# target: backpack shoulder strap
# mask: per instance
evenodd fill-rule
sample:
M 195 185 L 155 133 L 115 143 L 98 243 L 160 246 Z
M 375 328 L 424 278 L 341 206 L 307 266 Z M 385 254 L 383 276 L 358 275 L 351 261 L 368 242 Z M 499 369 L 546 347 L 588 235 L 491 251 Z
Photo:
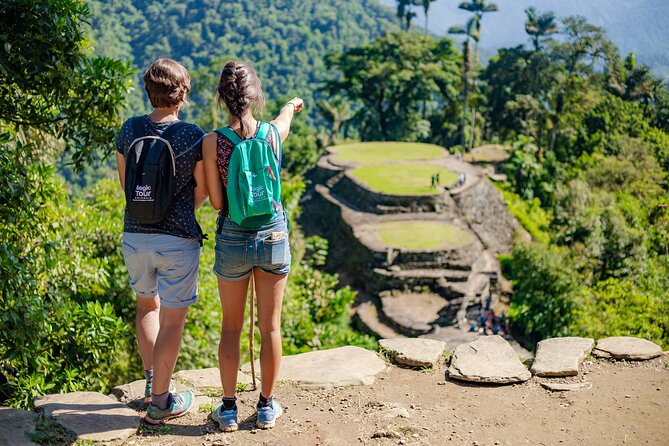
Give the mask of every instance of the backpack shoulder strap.
M 257 139 L 266 140 L 269 136 L 271 128 L 269 123 L 263 122 L 261 122 L 256 137 Z
M 222 135 L 232 142 L 235 146 L 242 142 L 242 139 L 236 133 L 236 132 L 229 127 L 222 127 L 218 129 L 217 128 L 216 132 Z
M 277 127 L 273 124 L 269 123 L 270 128 L 275 131 L 276 141 L 278 145 L 277 149 L 278 151 L 278 168 L 280 172 L 282 168 L 282 143 L 280 134 Z
M 171 138 L 173 138 L 180 130 L 184 128 L 189 124 L 183 121 L 179 121 L 172 124 L 162 133 L 161 138 L 171 142 Z

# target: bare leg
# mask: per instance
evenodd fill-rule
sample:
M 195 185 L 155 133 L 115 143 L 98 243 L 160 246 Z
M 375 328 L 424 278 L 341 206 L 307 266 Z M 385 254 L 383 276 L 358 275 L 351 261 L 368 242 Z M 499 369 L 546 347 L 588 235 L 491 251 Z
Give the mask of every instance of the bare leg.
M 219 346 L 219 369 L 225 398 L 233 398 L 236 392 L 237 376 L 240 360 L 240 338 L 244 322 L 246 300 L 249 278 L 236 282 L 218 281 L 222 312 L 222 321 L 221 336 Z
M 160 326 L 159 319 L 160 307 L 159 296 L 154 296 L 153 298 L 137 297 L 136 330 L 137 341 L 144 369 L 150 371 L 153 367 L 153 353 Z
M 163 307 L 160 311 L 160 329 L 156 340 L 153 357 L 154 374 L 152 394 L 157 395 L 161 395 L 168 391 L 169 385 L 178 355 L 181 345 L 183 328 L 184 328 L 188 308 L 180 308 L 176 309 Z
M 263 396 L 267 398 L 272 397 L 280 369 L 282 354 L 281 319 L 281 311 L 284 292 L 287 281 L 287 275 L 281 276 L 264 272 L 259 269 L 255 269 L 254 274 L 258 302 L 257 307 L 258 323 L 261 339 L 260 363 L 261 367 L 261 391 Z

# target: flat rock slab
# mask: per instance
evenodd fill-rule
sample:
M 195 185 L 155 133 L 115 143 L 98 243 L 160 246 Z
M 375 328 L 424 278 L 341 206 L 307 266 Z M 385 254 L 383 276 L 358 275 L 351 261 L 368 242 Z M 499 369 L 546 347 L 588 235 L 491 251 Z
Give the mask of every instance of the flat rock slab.
M 180 371 L 174 374 L 174 378 L 184 382 L 196 389 L 213 388 L 220 388 L 222 387 L 219 370 L 217 367 L 198 370 L 186 370 Z M 237 382 L 247 385 L 253 384 L 251 376 L 238 371 Z M 256 370 L 256 380 L 259 381 L 259 370 Z
M 140 423 L 139 415 L 134 410 L 110 397 L 97 392 L 76 392 L 72 393 L 47 395 L 34 400 L 35 406 L 43 411 L 45 416 L 54 418 L 56 422 L 75 433 L 78 440 L 107 441 L 125 440 L 136 433 Z
M 370 385 L 374 383 L 376 375 L 386 368 L 386 363 L 375 352 L 354 346 L 346 346 L 332 349 L 304 353 L 296 355 L 283 357 L 278 380 L 292 381 L 305 388 L 330 389 L 337 387 L 361 385 Z M 247 373 L 250 369 L 250 363 L 246 363 L 241 369 Z M 260 370 L 257 362 L 256 371 Z
M 578 375 L 578 370 L 581 363 L 592 350 L 594 346 L 594 340 L 590 338 L 572 337 L 548 338 L 537 343 L 536 357 L 531 368 L 531 372 L 535 375 L 543 377 L 554 377 L 573 376 Z
M 397 363 L 413 367 L 432 367 L 439 361 L 446 347 L 446 343 L 438 340 L 413 338 L 393 338 L 391 339 L 380 339 L 379 344 Z
M 500 336 L 486 336 L 469 343 L 460 345 L 455 349 L 448 372 L 451 378 L 465 381 L 502 384 L 523 382 L 531 379 L 531 374 L 523 365 L 509 343 Z
M 554 383 L 542 382 L 541 385 L 544 388 L 548 390 L 557 392 L 566 391 L 571 391 L 583 389 L 588 389 L 592 388 L 592 384 L 588 382 L 572 383 Z
M 35 420 L 36 414 L 32 412 L 16 408 L 0 407 L 0 426 L 3 426 L 0 430 L 0 446 L 31 446 L 36 444 L 29 439 L 29 434 L 35 432 Z
M 593 351 L 593 355 L 603 358 L 611 358 L 621 360 L 646 360 L 655 358 L 662 355 L 662 348 L 658 345 L 650 341 L 644 339 L 632 337 L 609 337 L 597 341 L 597 345 Z
M 404 327 L 418 334 L 425 333 L 433 329 L 433 323 L 439 319 L 440 311 L 449 304 L 444 298 L 435 294 L 425 293 L 407 293 L 403 294 L 382 296 L 381 301 L 382 309 L 386 316 L 399 326 Z

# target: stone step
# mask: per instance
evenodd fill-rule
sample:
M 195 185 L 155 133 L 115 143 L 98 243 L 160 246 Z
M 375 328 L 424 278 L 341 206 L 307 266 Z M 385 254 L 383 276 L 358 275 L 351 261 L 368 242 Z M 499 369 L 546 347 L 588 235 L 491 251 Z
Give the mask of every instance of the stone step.
M 377 268 L 373 271 L 378 275 L 385 278 L 394 279 L 406 282 L 416 282 L 415 285 L 423 285 L 422 281 L 427 284 L 431 284 L 435 281 L 441 279 L 451 282 L 466 282 L 469 276 L 469 272 L 465 270 L 435 269 L 391 269 Z M 409 285 L 414 286 L 413 283 Z

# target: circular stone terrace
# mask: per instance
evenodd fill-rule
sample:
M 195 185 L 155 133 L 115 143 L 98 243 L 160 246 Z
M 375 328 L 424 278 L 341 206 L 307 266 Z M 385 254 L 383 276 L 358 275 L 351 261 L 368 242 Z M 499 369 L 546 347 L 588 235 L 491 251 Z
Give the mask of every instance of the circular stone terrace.
M 450 186 L 456 183 L 458 175 L 443 165 L 446 153 L 443 148 L 435 145 L 416 143 L 388 142 L 382 143 L 376 142 L 364 143 L 347 144 L 330 148 L 330 162 L 335 165 L 347 168 L 347 174 L 358 184 L 372 191 L 387 195 L 402 196 L 423 196 L 438 195 L 444 192 L 442 188 L 432 186 L 432 177 L 438 175 L 439 185 Z
M 392 248 L 407 251 L 431 251 L 435 250 L 444 251 L 460 249 L 474 242 L 476 238 L 471 232 L 441 221 L 415 220 L 404 220 L 394 221 L 390 220 L 366 224 L 359 227 L 359 233 L 364 234 L 369 244 L 379 247 Z

